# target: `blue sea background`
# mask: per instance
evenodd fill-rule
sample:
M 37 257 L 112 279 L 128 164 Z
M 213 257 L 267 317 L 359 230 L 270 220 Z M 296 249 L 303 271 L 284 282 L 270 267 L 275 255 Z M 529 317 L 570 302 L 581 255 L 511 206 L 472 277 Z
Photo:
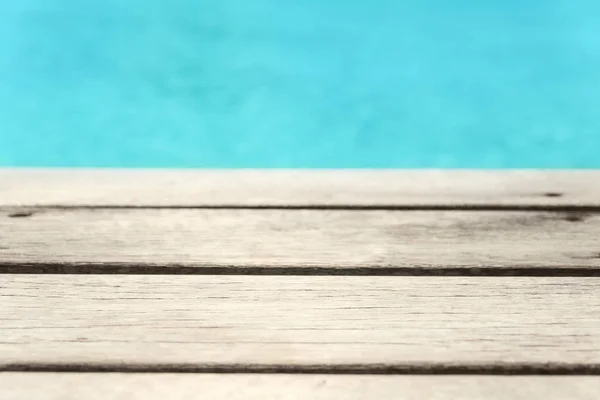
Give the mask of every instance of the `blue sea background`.
M 99 0 L 0 0 L 0 166 L 172 167 L 439 168 L 600 168 L 600 0 Z

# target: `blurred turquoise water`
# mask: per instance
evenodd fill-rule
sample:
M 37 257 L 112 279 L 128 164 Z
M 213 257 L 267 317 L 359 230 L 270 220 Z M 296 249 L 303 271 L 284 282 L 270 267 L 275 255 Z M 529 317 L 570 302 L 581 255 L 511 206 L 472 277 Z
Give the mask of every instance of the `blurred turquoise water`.
M 202 167 L 450 167 L 498 168 L 527 167 L 600 167 L 600 1 L 592 0 L 51 0 L 0 0 L 0 165 L 27 166 Z

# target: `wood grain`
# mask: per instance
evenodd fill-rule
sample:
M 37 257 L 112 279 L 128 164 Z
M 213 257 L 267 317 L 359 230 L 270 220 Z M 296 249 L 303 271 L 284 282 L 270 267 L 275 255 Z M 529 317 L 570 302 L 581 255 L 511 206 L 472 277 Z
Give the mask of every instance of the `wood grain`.
M 0 169 L 0 206 L 181 206 L 185 207 L 214 206 L 380 206 L 429 207 L 449 206 L 464 207 L 492 206 L 515 207 L 546 207 L 577 206 L 600 207 L 600 171 L 594 170 L 583 171 L 575 170 L 556 171 L 530 170 L 479 171 L 417 170 L 110 170 L 76 169 Z
M 76 210 L 37 210 L 31 214 L 0 213 L 0 272 L 22 272 L 33 265 L 58 263 L 83 265 L 78 272 L 101 272 L 105 268 L 109 271 L 139 264 L 138 273 L 155 266 L 183 266 L 203 268 L 217 267 L 224 269 L 251 267 L 280 270 L 293 269 L 328 268 L 333 270 L 366 269 L 403 269 L 414 270 L 460 268 L 570 268 L 597 269 L 600 265 L 600 214 L 563 212 L 443 211 L 273 210 L 103 209 L 97 210 L 80 209 Z
M 553 278 L 375 277 L 206 276 L 90 275 L 5 275 L 0 275 L 0 369 L 16 370 L 33 365 L 74 365 L 76 369 L 97 366 L 120 369 L 129 366 L 157 366 L 161 370 L 178 369 L 202 370 L 227 369 L 267 371 L 271 369 L 296 368 L 319 372 L 327 368 L 358 371 L 418 371 L 455 366 L 475 369 L 488 365 L 509 369 L 532 365 L 563 365 L 579 370 L 585 365 L 597 371 L 600 361 L 600 278 Z
M 430 376 L 355 376 L 333 375 L 270 375 L 256 374 L 252 375 L 184 374 L 125 374 L 15 373 L 0 373 L 0 398 L 7 400 L 155 400 L 169 399 L 176 400 L 203 398 L 218 400 L 328 400 L 333 399 L 356 400 L 374 399 L 385 400 L 482 400 L 597 400 L 600 396 L 600 379 L 596 377 L 582 377 Z

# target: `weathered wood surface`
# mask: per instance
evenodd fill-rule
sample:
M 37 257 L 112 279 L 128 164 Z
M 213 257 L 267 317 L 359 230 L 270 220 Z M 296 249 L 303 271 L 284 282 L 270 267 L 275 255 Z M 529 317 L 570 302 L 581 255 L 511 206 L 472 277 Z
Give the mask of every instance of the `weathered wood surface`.
M 535 399 L 552 400 L 597 400 L 600 396 L 600 379 L 596 377 L 551 377 L 461 376 L 365 376 L 319 375 L 205 374 L 108 374 L 32 373 L 0 373 L 0 397 L 4 400 L 179 400 L 187 399 L 236 400 L 328 400 L 332 399 L 355 400 L 375 399 L 382 400 L 531 400 Z
M 86 275 L 6 275 L 0 275 L 0 369 L 13 370 L 33 365 L 103 365 L 124 366 L 165 365 L 203 369 L 217 366 L 245 370 L 261 367 L 283 368 L 296 367 L 314 371 L 347 367 L 357 371 L 392 367 L 409 371 L 455 365 L 472 366 L 551 365 L 589 366 L 597 370 L 600 360 L 600 278 L 567 278 L 385 277 L 210 276 Z
M 531 170 L 517 171 L 379 170 L 201 170 L 107 170 L 82 169 L 0 169 L 0 206 L 22 206 L 43 205 L 66 206 L 320 206 L 397 206 L 420 207 L 457 206 L 508 206 L 518 207 L 541 206 L 600 206 L 600 171 L 539 171 Z
M 45 209 L 23 214 L 5 210 L 0 215 L 0 272 L 21 272 L 27 263 L 75 263 L 92 264 L 96 273 L 113 263 L 125 268 L 129 264 L 193 266 L 198 267 L 250 267 L 284 269 L 320 267 L 335 269 L 368 268 L 390 269 L 465 268 L 600 268 L 600 214 L 564 212 L 447 211 L 319 210 L 96 209 L 58 210 Z

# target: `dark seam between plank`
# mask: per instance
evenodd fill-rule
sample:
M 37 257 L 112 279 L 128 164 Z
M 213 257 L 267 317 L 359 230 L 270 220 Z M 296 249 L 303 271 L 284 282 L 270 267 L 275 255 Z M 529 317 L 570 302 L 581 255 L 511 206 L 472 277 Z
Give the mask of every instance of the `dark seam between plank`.
M 388 375 L 408 375 L 412 374 L 427 375 L 600 375 L 600 364 L 534 363 L 463 364 L 390 364 L 312 365 L 256 364 L 195 364 L 179 363 L 157 364 L 140 364 L 136 365 L 120 363 L 9 363 L 0 366 L 0 372 L 73 372 L 106 373 L 110 372 L 125 373 L 223 373 L 227 374 L 246 373 L 293 374 L 325 374 Z
M 465 266 L 461 267 L 425 266 L 403 267 L 383 266 L 361 267 L 288 266 L 255 266 L 213 265 L 201 266 L 170 264 L 155 265 L 151 264 L 115 263 L 22 263 L 0 262 L 0 274 L 86 274 L 157 275 L 227 275 L 302 276 L 437 276 L 447 276 L 504 277 L 508 276 L 529 277 L 600 277 L 600 269 L 587 266 L 552 267 L 533 267 L 529 266 L 503 267 L 488 266 L 484 267 Z
M 21 204 L 12 206 L 8 205 L 0 206 L 0 210 L 16 212 L 16 210 L 38 211 L 49 210 L 122 210 L 200 210 L 204 209 L 227 210 L 323 210 L 392 211 L 537 211 L 560 212 L 583 212 L 600 213 L 600 205 L 554 205 L 532 204 L 515 205 L 493 204 L 424 205 L 353 205 L 349 204 L 329 205 L 316 205 L 312 204 L 294 205 L 277 205 L 273 204 L 257 205 L 174 205 L 74 205 L 30 205 Z

